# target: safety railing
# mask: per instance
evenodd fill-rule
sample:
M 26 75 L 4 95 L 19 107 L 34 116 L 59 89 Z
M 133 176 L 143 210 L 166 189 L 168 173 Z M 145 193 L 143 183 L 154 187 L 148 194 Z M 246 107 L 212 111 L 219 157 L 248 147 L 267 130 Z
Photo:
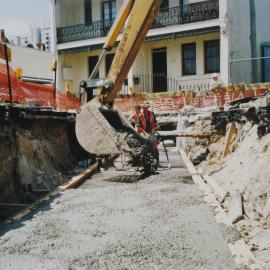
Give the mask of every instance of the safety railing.
M 160 10 L 153 24 L 152 28 L 158 28 L 178 24 L 183 24 L 201 21 L 214 19 L 219 17 L 219 0 L 209 0 L 190 4 L 177 6 Z M 113 21 L 103 21 L 98 21 L 88 24 L 82 24 L 64 27 L 57 28 L 57 43 L 59 44 L 69 42 L 82 40 L 89 39 L 106 36 L 108 34 L 109 30 L 113 23 Z
M 183 24 L 201 21 L 207 20 L 214 19 L 219 17 L 219 0 L 210 0 L 208 1 L 203 1 L 195 3 L 174 7 L 160 10 L 157 16 L 152 28 L 156 28 L 161 27 L 178 24 Z
M 99 37 L 103 37 L 107 35 L 113 23 L 113 21 L 97 21 L 90 24 L 82 24 L 70 26 L 65 27 L 57 28 L 57 43 L 59 44 L 69 42 L 82 40 L 95 38 Z

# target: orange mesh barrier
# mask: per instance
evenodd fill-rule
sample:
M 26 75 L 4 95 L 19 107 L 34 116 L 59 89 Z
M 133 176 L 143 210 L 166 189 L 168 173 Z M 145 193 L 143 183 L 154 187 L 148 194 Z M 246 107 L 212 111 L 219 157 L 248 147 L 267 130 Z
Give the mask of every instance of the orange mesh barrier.
M 75 109 L 79 109 L 80 105 L 79 99 L 71 97 L 67 97 L 64 93 L 58 92 L 57 91 L 56 98 L 54 98 L 54 91 L 53 86 L 42 85 L 35 83 L 30 83 L 17 80 L 16 76 L 14 71 L 10 67 L 10 72 L 12 92 L 12 96 L 13 102 L 22 104 L 23 105 L 28 105 L 51 106 L 62 110 Z M 6 65 L 0 63 L 0 99 L 5 102 L 9 102 L 9 93 L 8 86 Z
M 263 94 L 268 90 L 264 88 L 260 89 L 242 91 L 226 92 L 208 95 L 191 98 L 177 95 L 168 97 L 167 95 L 163 95 L 161 92 L 159 97 L 156 93 L 151 97 L 151 95 L 144 95 L 140 97 L 132 98 L 128 98 L 116 99 L 115 106 L 120 110 L 124 112 L 132 111 L 136 105 L 141 103 L 145 100 L 149 101 L 153 110 L 157 112 L 176 112 L 188 105 L 194 106 L 196 108 L 203 108 L 210 107 L 214 106 L 221 107 L 228 104 L 232 101 L 240 98 L 258 96 Z
M 152 94 L 145 93 L 140 96 L 128 98 L 119 98 L 114 101 L 117 108 L 124 112 L 132 111 L 135 105 L 141 104 L 144 100 L 150 101 L 152 107 L 155 111 L 162 112 L 175 112 L 187 105 L 191 105 L 197 108 L 201 108 L 213 106 L 224 106 L 233 100 L 245 97 L 250 97 L 262 95 L 269 89 L 269 84 L 257 84 L 249 85 L 242 84 L 229 86 L 230 90 L 218 93 L 197 97 L 191 97 L 194 95 L 181 95 L 181 93 L 174 92 L 158 93 Z M 12 95 L 13 101 L 24 105 L 29 105 L 31 104 L 43 106 L 51 106 L 62 110 L 75 109 L 79 109 L 80 105 L 79 99 L 71 97 L 67 97 L 63 92 L 57 92 L 56 98 L 54 100 L 54 90 L 52 86 L 47 86 L 34 83 L 28 83 L 17 80 L 14 72 L 10 67 L 10 73 L 12 88 Z M 0 99 L 5 102 L 9 102 L 9 95 L 7 77 L 6 65 L 0 63 Z

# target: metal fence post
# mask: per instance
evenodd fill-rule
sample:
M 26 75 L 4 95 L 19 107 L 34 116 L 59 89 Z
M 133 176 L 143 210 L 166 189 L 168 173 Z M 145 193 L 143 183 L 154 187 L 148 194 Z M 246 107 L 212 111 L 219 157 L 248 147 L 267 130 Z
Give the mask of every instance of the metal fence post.
M 9 93 L 10 102 L 10 106 L 13 107 L 12 91 L 11 83 L 10 74 L 9 65 L 8 52 L 8 48 L 6 44 L 4 44 L 5 57 L 7 72 L 8 83 Z

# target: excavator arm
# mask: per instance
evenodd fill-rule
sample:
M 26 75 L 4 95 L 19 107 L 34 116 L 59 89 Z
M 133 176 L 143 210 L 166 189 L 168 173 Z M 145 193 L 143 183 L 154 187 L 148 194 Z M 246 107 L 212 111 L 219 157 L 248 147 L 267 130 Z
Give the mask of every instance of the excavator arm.
M 105 102 L 111 104 L 114 100 L 120 90 L 129 71 L 134 62 L 140 48 L 149 30 L 152 25 L 157 13 L 161 3 L 161 0 L 135 0 L 131 11 L 128 18 L 126 27 L 117 50 L 111 67 L 107 77 L 110 82 L 112 82 L 112 86 L 109 90 L 105 98 Z
M 163 0 L 125 0 L 123 5 L 108 35 L 98 62 L 92 74 L 85 84 L 87 88 L 98 88 L 100 93 L 98 97 L 84 105 L 81 109 L 81 112 L 77 115 L 76 124 L 76 134 L 79 142 L 85 150 L 93 154 L 100 155 L 110 155 L 122 153 L 124 151 L 132 151 L 132 145 L 126 141 L 127 134 L 132 134 L 133 138 L 143 144 L 147 144 L 135 132 L 120 113 L 112 109 L 114 101 L 123 84 L 143 42 L 155 18 L 162 1 Z M 106 78 L 102 80 L 93 80 L 106 53 L 112 49 L 123 27 L 124 29 L 109 72 Z

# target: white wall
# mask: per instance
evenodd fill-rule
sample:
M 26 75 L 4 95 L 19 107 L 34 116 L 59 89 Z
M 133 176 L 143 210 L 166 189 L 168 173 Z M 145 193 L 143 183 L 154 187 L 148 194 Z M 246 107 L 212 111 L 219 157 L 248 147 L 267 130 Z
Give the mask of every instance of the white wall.
M 180 80 L 180 83 L 184 85 L 192 84 L 202 84 L 210 82 L 211 74 L 206 74 L 204 68 L 204 41 L 219 39 L 220 36 L 219 33 L 212 33 L 208 34 L 188 37 L 182 37 L 175 40 L 167 40 L 151 42 L 145 42 L 140 50 L 132 69 L 133 74 L 137 75 L 146 73 L 147 74 L 152 74 L 152 50 L 157 48 L 167 47 L 167 71 L 168 77 L 172 77 L 173 79 Z M 181 51 L 182 47 L 182 44 L 189 43 L 193 43 L 194 41 L 196 44 L 196 49 L 197 65 L 196 63 L 197 74 L 189 76 L 182 76 L 182 55 Z
M 57 46 L 56 41 L 57 39 L 56 34 L 56 30 L 55 26 L 57 25 L 56 20 L 57 16 L 56 15 L 55 0 L 50 0 L 49 12 L 50 22 L 50 28 L 51 46 L 51 50 L 54 54 L 56 51 Z
M 219 14 L 220 34 L 220 70 L 221 78 L 225 85 L 229 84 L 229 38 L 228 27 L 228 7 L 227 0 L 220 0 L 219 3 Z
M 59 27 L 71 26 L 73 25 L 82 24 L 85 22 L 84 1 L 85 0 L 60 0 L 60 2 L 56 5 L 57 13 L 59 17 L 59 24 L 56 26 Z
M 65 82 L 63 74 L 63 69 L 66 68 L 71 68 L 72 70 L 72 91 L 77 92 L 79 87 L 80 81 L 88 79 L 89 75 L 88 61 L 88 57 L 93 56 L 98 56 L 101 54 L 101 50 L 95 50 L 97 51 L 89 52 L 83 52 L 64 54 L 60 54 L 59 56 L 58 71 L 57 88 L 63 91 L 65 91 Z M 106 75 L 105 58 L 104 58 L 101 64 L 99 72 L 99 77 L 104 79 Z M 109 53 L 114 53 L 116 49 L 114 49 Z
M 53 79 L 53 72 L 50 70 L 55 58 L 51 52 L 46 51 L 42 51 L 30 48 L 12 45 L 8 45 L 11 49 L 12 53 L 12 57 L 11 66 L 14 70 L 17 68 L 22 68 L 23 72 L 23 76 L 48 79 Z
M 252 57 L 250 36 L 250 11 L 249 0 L 228 0 L 228 29 L 230 53 L 231 60 L 240 59 L 249 59 Z M 261 55 L 261 46 L 262 42 L 266 41 L 270 41 L 270 22 L 269 18 L 270 2 L 269 0 L 254 0 L 256 12 L 256 32 L 257 56 L 260 57 Z M 252 61 L 245 61 L 231 64 L 231 82 L 241 82 L 243 81 L 247 83 L 251 82 L 252 76 Z M 257 62 L 258 74 L 258 80 L 260 80 L 261 74 L 261 61 L 253 61 L 253 63 Z
M 152 50 L 156 48 L 167 47 L 167 76 L 177 80 L 180 80 L 182 85 L 210 83 L 211 74 L 205 74 L 204 67 L 204 41 L 219 39 L 219 33 L 212 33 L 203 35 L 182 38 L 178 38 L 175 40 L 169 40 L 154 42 L 145 42 L 140 50 L 138 55 L 129 75 L 129 85 L 132 86 L 132 79 L 133 75 L 152 74 Z M 99 55 L 102 51 L 97 51 L 93 52 L 86 52 L 60 55 L 58 67 L 59 74 L 58 75 L 58 89 L 65 90 L 65 84 L 62 72 L 64 67 L 72 68 L 73 72 L 73 91 L 77 91 L 80 81 L 88 79 L 88 56 Z M 191 76 L 182 76 L 182 69 L 181 65 L 182 61 L 181 56 L 181 44 L 190 43 L 195 41 L 197 45 L 197 75 Z M 105 77 L 105 61 L 102 62 L 100 72 L 100 78 Z M 149 85 L 149 90 L 151 89 L 151 85 Z

